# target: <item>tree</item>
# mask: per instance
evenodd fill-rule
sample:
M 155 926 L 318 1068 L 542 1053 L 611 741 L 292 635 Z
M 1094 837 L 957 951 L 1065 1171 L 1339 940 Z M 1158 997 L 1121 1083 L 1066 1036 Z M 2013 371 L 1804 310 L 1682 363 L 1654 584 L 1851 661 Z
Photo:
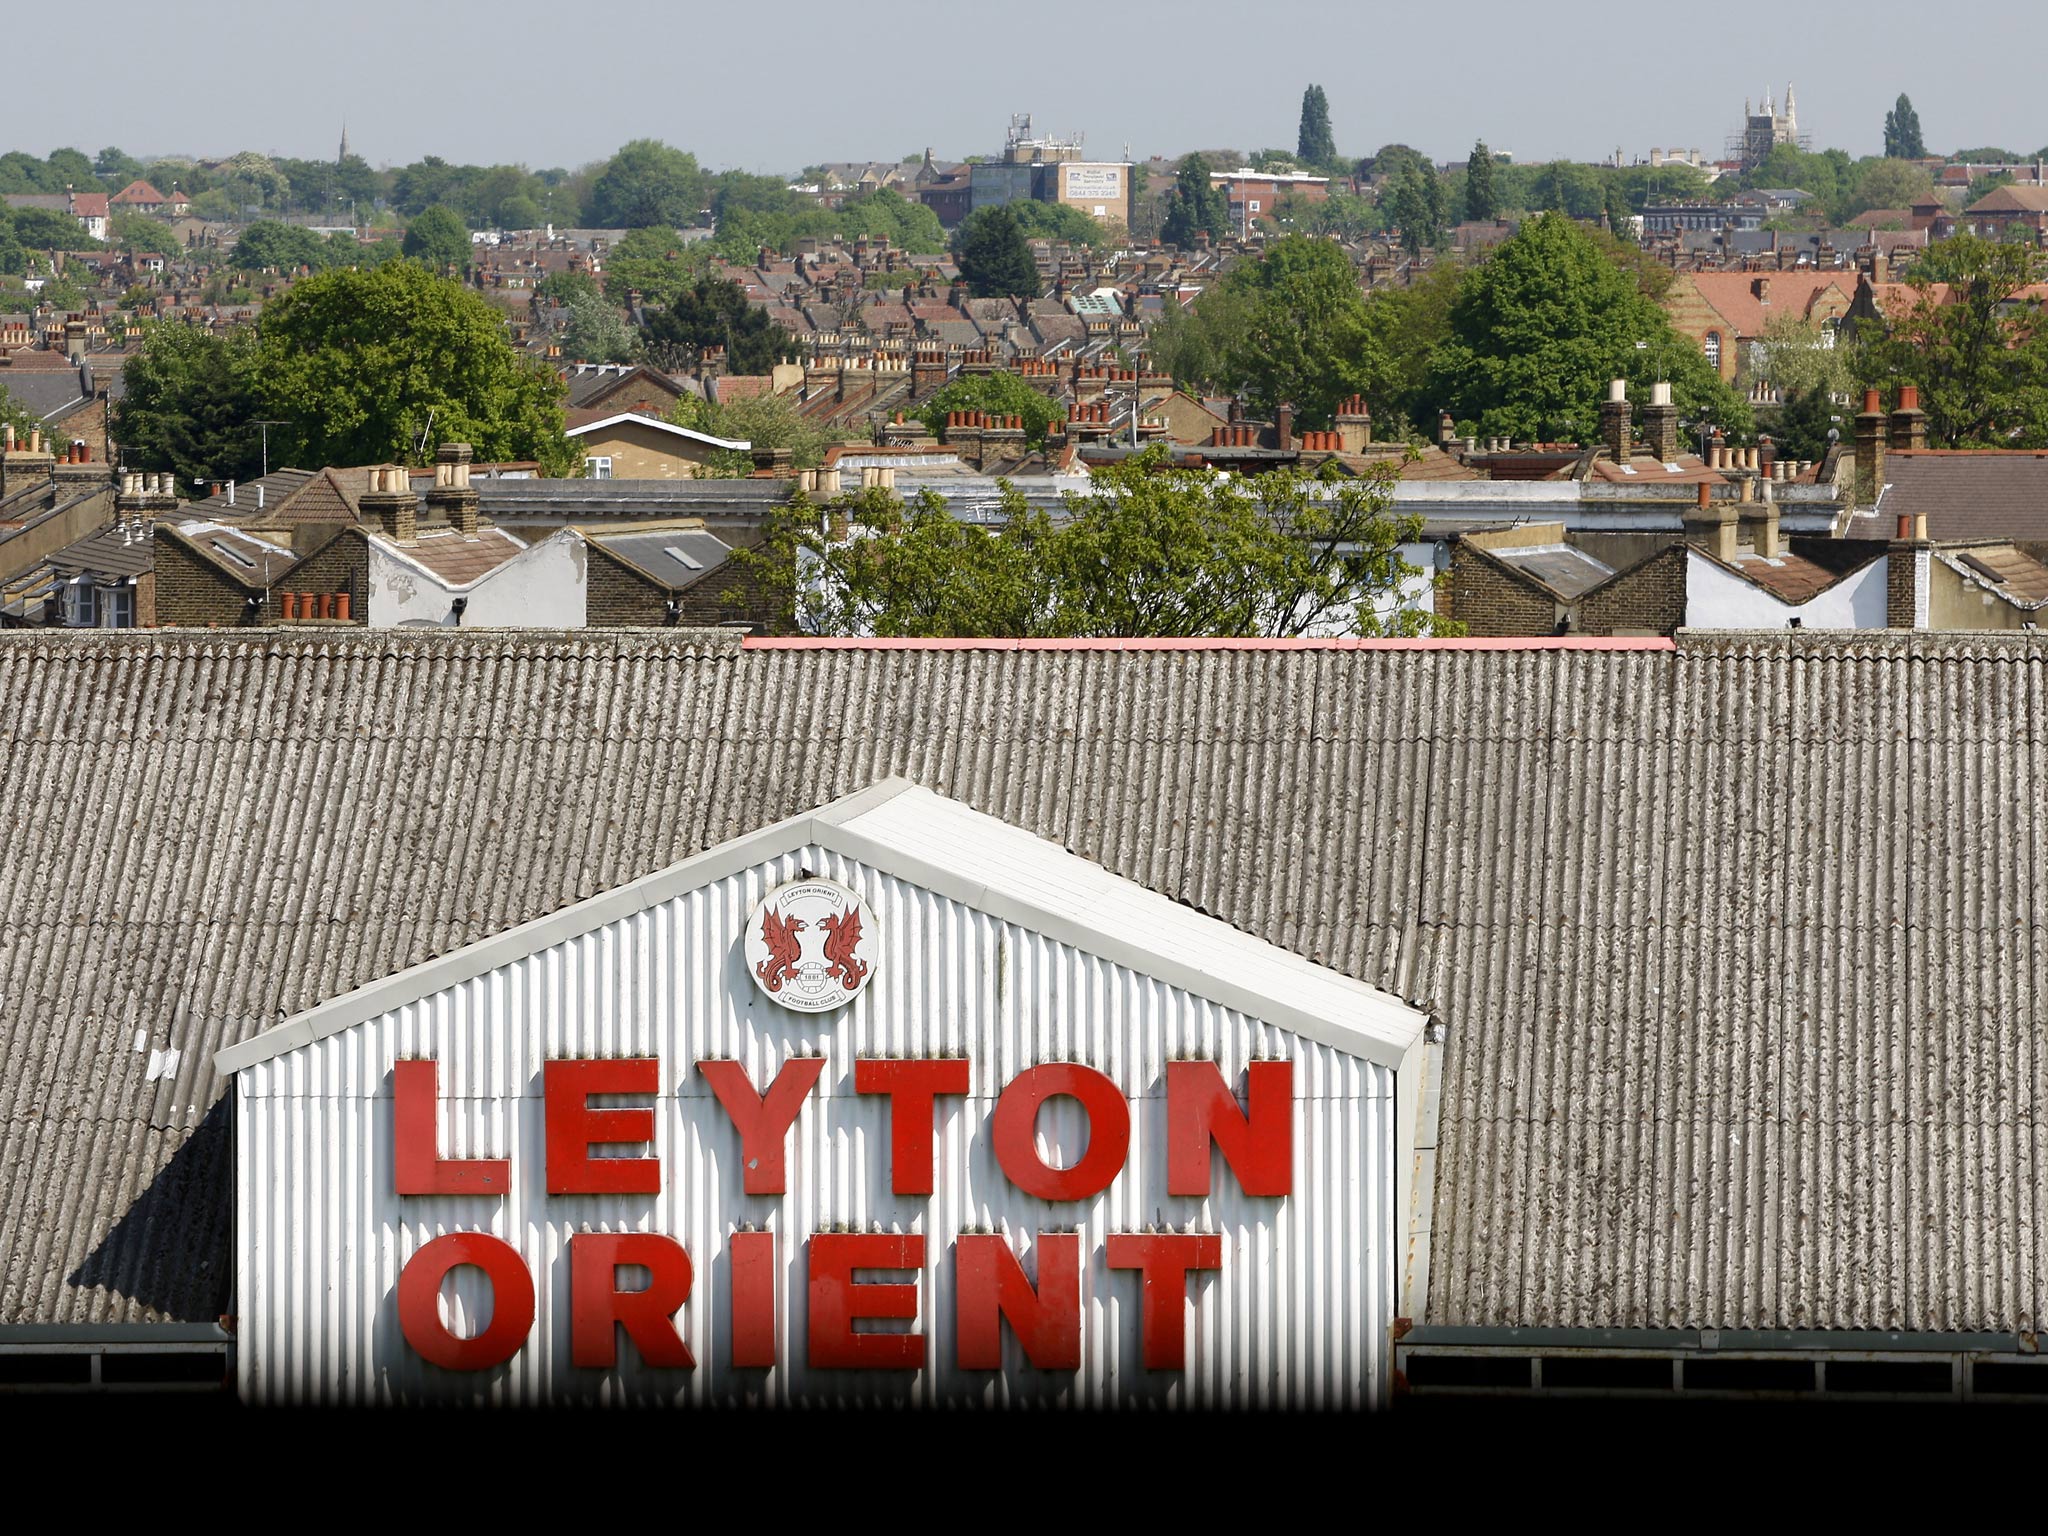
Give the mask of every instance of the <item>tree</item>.
M 614 301 L 624 306 L 629 292 L 639 291 L 645 306 L 664 306 L 672 304 L 709 270 L 710 250 L 703 244 L 683 244 L 672 229 L 649 227 L 629 231 L 605 256 L 605 289 Z
M 748 303 L 739 284 L 706 276 L 678 295 L 666 308 L 648 311 L 646 318 L 647 347 L 654 360 L 663 367 L 696 371 L 709 348 L 724 347 L 726 373 L 753 375 L 769 373 L 778 360 L 796 350 L 788 333 L 769 319 L 764 310 Z
M 1358 170 L 1361 175 L 1370 175 L 1377 184 L 1397 180 L 1410 169 L 1418 169 L 1428 162 L 1424 156 L 1410 146 L 1398 143 L 1383 145 L 1375 154 L 1359 162 Z
M 621 147 L 591 187 L 589 216 L 601 227 L 664 227 L 672 229 L 695 225 L 706 202 L 708 181 L 694 156 L 655 140 L 643 138 Z
M 1320 85 L 1310 85 L 1304 93 L 1301 106 L 1297 148 L 1298 159 L 1304 164 L 1316 168 L 1326 168 L 1336 163 L 1337 155 L 1325 92 Z
M 1099 249 L 1110 245 L 1110 227 L 1103 221 L 1071 205 L 1024 200 L 1006 205 L 1026 239 L 1044 238 Z
M 975 375 L 963 374 L 939 389 L 925 404 L 919 415 L 933 435 L 944 441 L 947 416 L 954 412 L 979 412 L 1000 416 L 1022 416 L 1026 440 L 1031 446 L 1042 446 L 1050 423 L 1066 415 L 1062 407 L 1046 394 L 1032 388 L 1016 375 L 1004 372 Z
M 641 335 L 613 305 L 594 293 L 578 295 L 570 300 L 561 343 L 564 358 L 570 361 L 592 363 L 621 363 L 635 361 L 641 353 Z
M 1358 480 L 1322 479 L 1285 469 L 1248 478 L 1174 466 L 1157 448 L 1096 472 L 1086 494 L 1068 494 L 1059 516 L 1033 510 L 1014 491 L 1005 493 L 995 527 L 962 523 L 929 490 L 907 507 L 882 490 L 856 493 L 840 500 L 854 533 L 840 539 L 807 503 L 775 513 L 762 546 L 735 557 L 796 597 L 795 626 L 808 633 L 897 637 L 1284 637 L 1305 635 L 1459 633 L 1460 627 L 1419 611 L 1413 601 L 1427 576 L 1401 558 L 1400 545 L 1420 533 L 1420 519 L 1390 517 L 1392 467 Z
M 1435 263 L 1405 287 L 1379 289 L 1366 302 L 1366 322 L 1374 344 L 1387 363 L 1383 375 L 1364 392 L 1374 414 L 1375 436 L 1394 441 L 1414 424 L 1434 424 L 1436 406 L 1428 391 L 1429 377 L 1435 354 L 1451 337 L 1450 313 L 1466 276 L 1466 269 L 1452 262 Z
M 586 271 L 566 270 L 547 274 L 537 286 L 537 291 L 543 299 L 559 305 L 570 306 L 579 298 L 600 296 L 601 288 L 595 277 Z
M 1636 280 L 1605 257 L 1599 245 L 1569 219 L 1553 214 L 1530 219 L 1467 278 L 1451 311 L 1451 337 L 1437 352 L 1429 388 L 1439 407 L 1476 424 L 1478 432 L 1530 438 L 1593 433 L 1608 380 L 1621 377 L 1635 384 L 1640 399 L 1660 376 L 1671 383 L 1674 403 L 1687 415 L 1709 414 L 1723 426 L 1748 426 L 1748 406 L 1707 366 L 1697 344 L 1675 332 L 1661 308 L 1641 291 Z
M 1610 180 L 1606 187 L 1603 214 L 1608 232 L 1618 240 L 1633 243 L 1635 239 L 1635 230 L 1626 195 L 1618 181 Z
M 13 209 L 12 225 L 14 237 L 24 249 L 76 251 L 99 248 L 101 243 L 89 237 L 80 221 L 69 213 L 40 208 Z
M 1893 109 L 1887 113 L 1884 124 L 1884 154 L 1887 159 L 1911 160 L 1924 158 L 1926 154 L 1919 118 L 1907 95 L 1901 92 Z
M 305 280 L 265 307 L 252 377 L 261 414 L 292 423 L 273 432 L 273 454 L 307 466 L 427 461 L 439 441 L 468 441 L 484 460 L 538 459 L 547 474 L 568 474 L 577 458 L 564 434 L 560 381 L 551 370 L 511 348 L 500 315 L 486 300 L 410 261 L 393 261 L 371 271 L 336 269 Z
M 419 261 L 436 273 L 463 272 L 467 270 L 472 250 L 469 232 L 459 215 L 446 206 L 437 204 L 425 209 L 408 224 L 401 253 L 409 259 Z
M 1759 425 L 1770 432 L 1780 457 L 1795 460 L 1823 460 L 1830 446 L 1829 431 L 1843 432 L 1843 423 L 1848 413 L 1837 406 L 1825 389 L 1809 389 L 1786 394 L 1774 417 L 1767 420 L 1760 412 Z
M 1816 394 L 1825 397 L 1850 392 L 1853 382 L 1849 347 L 1837 344 L 1835 333 L 1793 312 L 1769 321 L 1757 343 L 1754 378 L 1785 396 Z
M 1432 166 L 1423 163 L 1410 166 L 1402 172 L 1387 201 L 1388 216 L 1399 230 L 1402 245 L 1412 255 L 1441 243 L 1444 235 L 1444 200 L 1440 180 Z
M 832 439 L 825 429 L 803 415 L 795 393 L 774 394 L 765 392 L 712 408 L 705 429 L 722 438 L 750 443 L 746 454 L 735 453 L 725 467 L 728 473 L 742 477 L 752 472 L 752 452 L 788 450 L 797 469 L 820 466 Z
M 39 428 L 40 424 L 36 418 L 8 393 L 4 386 L 0 386 L 0 424 L 13 426 L 18 442 L 26 442 L 30 433 Z
M 978 210 L 963 220 L 954 235 L 954 256 L 962 278 L 975 297 L 1039 297 L 1041 279 L 1027 239 L 1010 208 L 1001 205 Z
M 110 192 L 118 192 L 142 175 L 142 165 L 117 147 L 109 146 L 100 151 L 93 161 L 94 173 Z
M 262 456 L 260 430 L 251 423 L 266 414 L 256 403 L 253 387 L 255 336 L 249 329 L 236 329 L 220 334 L 178 322 L 154 322 L 146 328 L 141 348 L 126 361 L 123 371 L 125 391 L 112 407 L 112 431 L 133 467 L 154 472 L 173 471 L 181 481 L 244 479 L 261 472 Z
M 1205 157 L 1198 153 L 1186 156 L 1179 165 L 1174 187 L 1167 193 L 1160 236 L 1169 245 L 1185 248 L 1195 245 L 1199 236 L 1206 234 L 1212 242 L 1227 239 L 1232 232 L 1227 197 L 1212 181 L 1210 167 Z
M 317 271 L 327 265 L 329 253 L 323 238 L 307 228 L 273 221 L 256 221 L 243 230 L 229 258 L 229 265 L 243 271 L 273 269 L 287 273 L 303 266 Z
M 895 247 L 914 254 L 938 254 L 947 248 L 947 236 L 935 213 L 921 203 L 909 201 L 893 188 L 885 187 L 847 201 L 838 213 L 839 232 L 849 238 L 862 235 L 887 237 Z M 1061 210 L 1081 218 L 1088 218 L 1072 208 Z M 1035 208 L 1055 205 L 1025 204 Z
M 1963 199 L 1963 207 L 1968 208 L 2000 187 L 2011 185 L 2015 179 L 2012 173 L 2002 171 L 1978 177 L 1972 180 L 1966 190 Z
M 2017 295 L 2041 275 L 2041 255 L 2025 246 L 1960 235 L 1931 246 L 1911 277 L 1916 302 L 1882 334 L 1859 333 L 1855 373 L 1867 387 L 1917 383 L 1931 445 L 1940 447 L 2037 447 L 2048 443 L 2048 323 L 2038 305 L 2015 303 Z
M 124 211 L 114 213 L 110 220 L 111 244 L 131 250 L 173 257 L 181 253 L 181 248 L 168 223 L 137 213 Z
M 1498 218 L 1500 209 L 1494 185 L 1492 154 L 1482 139 L 1476 143 L 1468 159 L 1464 190 L 1465 218 L 1475 222 L 1492 222 Z
M 1153 355 L 1179 379 L 1243 392 L 1256 409 L 1271 416 L 1283 404 L 1292 404 L 1303 427 L 1327 428 L 1342 400 L 1360 393 L 1377 407 L 1387 403 L 1393 371 L 1368 320 L 1364 296 L 1349 258 L 1332 242 L 1298 234 L 1276 241 L 1260 260 L 1241 263 L 1197 301 L 1191 316 L 1170 315 L 1154 332 Z
M 1932 178 L 1927 169 L 1900 158 L 1867 162 L 1859 167 L 1853 186 L 1842 206 L 1844 217 L 1851 218 L 1873 209 L 1909 209 L 1916 204 L 1935 203 L 1937 196 Z

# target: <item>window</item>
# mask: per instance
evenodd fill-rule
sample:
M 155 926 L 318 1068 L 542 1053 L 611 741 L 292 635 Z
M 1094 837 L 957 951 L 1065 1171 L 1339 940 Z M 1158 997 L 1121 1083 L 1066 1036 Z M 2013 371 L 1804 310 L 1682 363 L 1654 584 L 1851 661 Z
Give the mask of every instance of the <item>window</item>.
M 62 616 L 64 625 L 78 627 L 92 627 L 96 621 L 95 589 L 87 578 L 78 578 L 67 584 L 64 590 Z
M 1719 332 L 1709 332 L 1704 341 L 1704 355 L 1709 364 L 1717 369 L 1720 367 L 1722 349 L 1721 338 Z
M 124 586 L 102 590 L 99 594 L 98 627 L 113 628 L 134 627 L 134 592 L 132 588 Z
M 1249 208 L 1252 213 L 1256 213 L 1260 211 L 1261 204 L 1258 200 L 1254 199 L 1249 201 Z
M 586 458 L 586 478 L 599 479 L 613 479 L 613 458 L 608 456 Z

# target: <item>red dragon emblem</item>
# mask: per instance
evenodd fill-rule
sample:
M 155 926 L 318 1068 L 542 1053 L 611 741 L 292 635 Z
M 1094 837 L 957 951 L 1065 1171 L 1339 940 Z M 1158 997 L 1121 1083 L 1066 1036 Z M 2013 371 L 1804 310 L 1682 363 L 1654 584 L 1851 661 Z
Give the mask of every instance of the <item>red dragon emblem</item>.
M 822 952 L 828 962 L 827 976 L 836 976 L 849 994 L 857 989 L 868 970 L 867 964 L 856 957 L 855 952 L 862 938 L 859 908 L 848 908 L 837 916 L 821 919 L 819 925 L 828 935 Z
M 794 978 L 800 955 L 800 944 L 797 935 L 808 927 L 802 919 L 786 918 L 772 903 L 763 910 L 762 937 L 770 958 L 756 965 L 756 973 L 770 993 L 779 992 L 785 981 Z

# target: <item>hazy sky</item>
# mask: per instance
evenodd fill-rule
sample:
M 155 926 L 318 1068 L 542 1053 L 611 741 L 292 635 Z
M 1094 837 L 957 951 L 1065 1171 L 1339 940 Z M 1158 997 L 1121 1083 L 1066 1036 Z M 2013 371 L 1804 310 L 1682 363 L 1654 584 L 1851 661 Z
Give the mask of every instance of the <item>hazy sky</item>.
M 2025 155 L 2048 142 L 2048 100 L 1986 72 L 1987 59 L 2038 60 L 2048 48 L 2048 7 L 2037 0 L 1869 0 L 1855 7 L 1736 3 L 1697 6 L 1486 0 L 1444 6 L 1375 0 L 1179 0 L 1175 5 L 891 4 L 771 0 L 762 3 L 358 0 L 315 6 L 298 0 L 100 0 L 91 9 L 96 46 L 80 69 L 16 69 L 0 99 L 0 148 L 224 155 L 244 148 L 303 157 L 332 155 L 345 117 L 353 149 L 375 164 L 401 164 L 432 152 L 454 161 L 574 167 L 641 136 L 691 149 L 710 166 L 785 172 L 815 161 L 899 157 L 930 144 L 943 159 L 999 149 L 1009 112 L 1030 111 L 1040 132 L 1085 133 L 1089 153 L 1109 159 L 1206 147 L 1293 147 L 1303 87 L 1325 86 L 1339 148 L 1358 155 L 1398 138 L 1441 158 L 1464 155 L 1477 136 L 1524 159 L 1645 155 L 1653 144 L 1715 151 L 1738 126 L 1744 98 L 1796 84 L 1801 124 L 1819 146 L 1878 153 L 1884 113 L 1902 89 L 1913 97 L 1931 151 L 1998 144 Z

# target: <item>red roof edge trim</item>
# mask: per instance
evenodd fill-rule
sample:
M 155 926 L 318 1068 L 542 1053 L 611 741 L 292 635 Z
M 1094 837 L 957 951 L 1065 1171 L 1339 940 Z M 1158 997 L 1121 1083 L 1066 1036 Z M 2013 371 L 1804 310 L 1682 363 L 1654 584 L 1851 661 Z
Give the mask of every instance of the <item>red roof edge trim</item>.
M 743 648 L 761 650 L 1007 650 L 1011 651 L 1394 650 L 1489 651 L 1544 650 L 1625 651 L 1676 651 L 1676 641 L 1667 637 L 1576 637 L 1405 639 L 1381 638 L 1271 639 L 1200 638 L 1066 639 L 893 639 L 747 636 L 743 637 Z

